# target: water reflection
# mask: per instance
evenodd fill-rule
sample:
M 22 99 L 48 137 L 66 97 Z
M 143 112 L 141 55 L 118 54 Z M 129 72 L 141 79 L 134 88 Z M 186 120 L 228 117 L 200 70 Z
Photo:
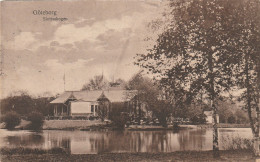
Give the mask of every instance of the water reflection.
M 42 135 L 38 134 L 28 134 L 30 135 L 14 136 L 7 136 L 6 139 L 7 140 L 9 145 L 15 147 L 19 146 L 24 147 L 28 146 L 33 147 L 37 147 L 41 146 L 44 142 L 44 137 Z
M 19 131 L 14 131 L 0 130 L 0 147 L 23 147 L 47 149 L 58 147 L 64 148 L 69 152 L 73 154 L 93 154 L 105 152 L 169 152 L 191 150 L 212 150 L 212 130 L 198 129 L 200 130 L 182 130 L 177 132 L 169 131 L 116 131 L 100 132 L 78 131 L 58 131 L 54 130 L 44 131 L 40 133 L 39 132 Z M 220 129 L 220 137 L 227 135 L 231 135 L 234 137 L 239 135 L 241 138 L 241 135 L 247 138 L 250 138 L 250 129 Z

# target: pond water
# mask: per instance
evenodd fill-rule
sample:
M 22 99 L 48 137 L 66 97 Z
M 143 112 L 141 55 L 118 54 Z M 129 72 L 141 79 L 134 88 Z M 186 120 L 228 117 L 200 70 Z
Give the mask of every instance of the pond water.
M 17 147 L 22 147 L 46 149 L 58 147 L 64 148 L 72 154 L 93 154 L 107 152 L 167 152 L 182 151 L 195 150 L 199 151 L 212 150 L 212 129 L 193 129 L 181 130 L 177 132 L 171 131 L 95 131 L 71 131 L 49 130 L 45 130 L 41 132 L 34 132 L 21 130 L 17 131 L 8 131 L 4 129 L 0 129 L 0 147 L 8 147 L 12 148 Z M 220 149 L 224 149 L 227 144 L 235 138 L 252 138 L 252 134 L 250 128 L 223 128 L 219 130 Z

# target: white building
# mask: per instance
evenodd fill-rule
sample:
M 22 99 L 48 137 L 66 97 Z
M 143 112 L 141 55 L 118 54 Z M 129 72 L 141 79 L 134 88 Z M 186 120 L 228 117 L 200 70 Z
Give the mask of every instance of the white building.
M 108 108 L 108 112 L 109 112 L 111 103 L 127 103 L 132 99 L 135 94 L 135 91 L 125 90 L 108 90 L 104 91 L 98 90 L 94 90 L 96 91 L 67 91 L 61 95 L 51 102 L 49 102 L 53 105 L 52 114 L 57 117 L 62 117 L 69 116 L 73 117 L 78 116 L 98 116 L 97 112 L 100 106 L 102 100 L 103 105 L 105 101 Z
M 212 124 L 213 122 L 213 111 L 204 111 L 204 113 L 206 116 L 206 123 L 208 124 Z M 218 114 L 216 115 L 217 119 L 217 123 L 219 123 L 219 115 Z

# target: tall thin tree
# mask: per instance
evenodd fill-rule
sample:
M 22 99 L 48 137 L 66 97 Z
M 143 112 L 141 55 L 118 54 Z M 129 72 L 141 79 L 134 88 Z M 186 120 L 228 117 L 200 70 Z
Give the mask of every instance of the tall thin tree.
M 161 79 L 161 83 L 171 89 L 179 87 L 189 92 L 191 101 L 199 92 L 204 91 L 205 93 L 204 98 L 208 100 L 211 106 L 213 113 L 213 150 L 215 158 L 219 156 L 218 134 L 217 123 L 217 109 L 216 101 L 222 93 L 229 90 L 234 85 L 233 68 L 236 64 L 235 63 L 239 61 L 234 53 L 236 47 L 236 27 L 235 29 L 237 19 L 233 16 L 237 16 L 239 1 L 232 0 L 226 1 L 204 0 L 189 0 L 185 1 L 170 1 L 169 5 L 171 10 L 172 18 L 171 22 L 159 36 L 153 48 L 148 50 L 147 54 L 138 54 L 137 57 L 136 64 L 147 69 L 153 73 L 159 75 Z

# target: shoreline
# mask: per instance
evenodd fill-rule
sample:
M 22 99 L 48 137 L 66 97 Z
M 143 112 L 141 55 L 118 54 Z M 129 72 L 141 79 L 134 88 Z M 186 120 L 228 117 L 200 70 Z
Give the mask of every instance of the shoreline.
M 212 151 L 180 151 L 168 153 L 109 153 L 87 154 L 25 154 L 1 155 L 1 160 L 4 161 L 35 161 L 33 160 L 42 161 L 125 161 L 181 161 L 246 161 L 250 162 L 251 161 L 255 161 L 257 158 L 253 156 L 252 152 L 248 150 L 229 150 L 225 151 L 220 151 L 220 157 L 216 159 L 212 157 L 214 156 Z
M 191 125 L 180 125 L 176 128 L 174 128 L 171 124 L 167 127 L 158 126 L 154 125 L 130 125 L 127 127 L 123 129 L 118 128 L 113 126 L 114 125 L 104 123 L 104 122 L 99 121 L 75 120 L 45 120 L 43 126 L 41 130 L 65 130 L 72 131 L 76 130 L 87 131 L 95 131 L 100 130 L 109 131 L 118 130 L 139 131 L 160 131 L 190 129 L 210 129 L 212 128 L 212 124 Z M 230 124 L 220 123 L 219 125 L 218 123 L 218 128 L 250 128 L 249 124 Z M 28 121 L 22 121 L 21 124 L 14 129 L 15 130 L 30 130 L 28 129 L 27 129 Z M 1 123 L 1 125 L 0 129 L 4 129 L 3 123 Z

